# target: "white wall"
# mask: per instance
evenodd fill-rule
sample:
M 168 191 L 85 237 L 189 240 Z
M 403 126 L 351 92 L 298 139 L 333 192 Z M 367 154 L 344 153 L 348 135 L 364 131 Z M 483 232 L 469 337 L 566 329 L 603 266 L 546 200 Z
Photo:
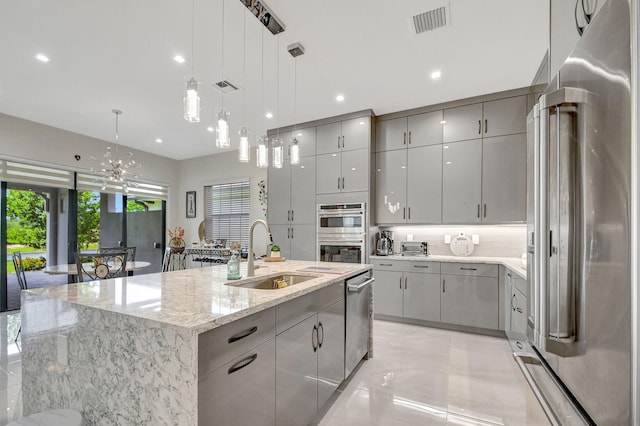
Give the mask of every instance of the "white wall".
M 250 180 L 251 209 L 250 214 L 251 221 L 258 219 L 266 219 L 266 205 L 262 206 L 259 199 L 259 190 L 258 183 L 262 180 L 267 181 L 267 169 L 260 169 L 256 167 L 254 158 L 248 163 L 239 163 L 237 159 L 237 151 L 231 150 L 225 153 L 180 161 L 178 173 L 180 179 L 178 188 L 177 205 L 178 210 L 177 219 L 167 222 L 168 227 L 182 226 L 185 230 L 185 241 L 187 245 L 198 241 L 198 226 L 204 219 L 204 187 L 209 185 L 245 181 Z M 258 257 L 266 252 L 266 235 L 263 227 L 258 226 L 255 233 L 255 252 Z M 196 218 L 186 218 L 186 191 L 196 191 Z
M 33 161 L 76 171 L 83 172 L 88 172 L 91 167 L 96 167 L 98 163 L 90 159 L 91 155 L 100 160 L 108 146 L 113 146 L 113 143 L 93 138 L 34 122 L 6 115 L 0 113 L 0 157 L 21 160 L 28 162 Z M 141 179 L 170 185 L 167 216 L 168 223 L 176 216 L 178 211 L 174 200 L 180 193 L 175 193 L 178 180 L 178 161 L 146 152 L 125 148 L 126 152 L 131 151 L 136 161 L 142 164 Z M 73 156 L 77 154 L 81 156 L 81 160 L 77 162 Z

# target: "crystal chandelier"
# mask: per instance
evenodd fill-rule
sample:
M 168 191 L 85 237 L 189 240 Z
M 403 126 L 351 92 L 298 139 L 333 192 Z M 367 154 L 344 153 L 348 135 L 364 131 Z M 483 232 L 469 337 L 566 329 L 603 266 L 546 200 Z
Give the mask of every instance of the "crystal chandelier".
M 118 158 L 119 125 L 119 117 L 123 111 L 115 109 L 111 111 L 116 115 L 115 138 L 115 153 L 112 153 L 111 147 L 107 147 L 105 154 L 103 155 L 103 159 L 98 168 L 90 168 L 91 173 L 97 176 L 102 185 L 101 190 L 105 190 L 109 187 L 122 190 L 127 194 L 130 188 L 138 186 L 137 182 L 129 180 L 138 178 L 141 176 L 138 171 L 142 166 L 133 159 L 133 153 L 129 152 L 127 158 L 124 160 Z M 97 162 L 98 160 L 92 156 L 91 159 Z

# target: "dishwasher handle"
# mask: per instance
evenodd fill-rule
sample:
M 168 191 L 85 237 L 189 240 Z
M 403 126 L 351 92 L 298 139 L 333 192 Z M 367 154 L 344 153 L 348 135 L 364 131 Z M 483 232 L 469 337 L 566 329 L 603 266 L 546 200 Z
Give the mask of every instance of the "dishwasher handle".
M 349 292 L 358 292 L 363 288 L 371 284 L 376 280 L 373 277 L 368 280 L 360 284 L 354 285 L 356 284 L 351 284 L 347 286 Z

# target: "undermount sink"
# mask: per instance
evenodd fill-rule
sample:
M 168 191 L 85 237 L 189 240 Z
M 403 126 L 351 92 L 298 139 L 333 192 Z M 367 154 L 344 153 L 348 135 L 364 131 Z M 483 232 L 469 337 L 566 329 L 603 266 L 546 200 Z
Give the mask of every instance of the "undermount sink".
M 288 284 L 284 288 L 314 279 L 318 277 L 317 275 L 286 274 L 285 274 L 281 274 L 274 276 L 248 279 L 236 281 L 226 282 L 225 285 L 247 288 L 266 290 L 279 290 L 278 286 L 273 284 L 274 282 L 283 280 Z

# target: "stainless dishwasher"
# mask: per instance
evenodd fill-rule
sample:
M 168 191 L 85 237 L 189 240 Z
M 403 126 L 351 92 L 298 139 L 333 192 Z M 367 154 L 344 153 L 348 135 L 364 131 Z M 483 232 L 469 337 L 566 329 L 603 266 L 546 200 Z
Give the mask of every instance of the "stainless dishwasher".
M 345 378 L 347 378 L 363 357 L 367 354 L 369 349 L 370 329 L 370 309 L 371 285 L 374 281 L 372 269 L 363 273 L 346 280 L 345 286 L 346 314 L 345 351 Z

